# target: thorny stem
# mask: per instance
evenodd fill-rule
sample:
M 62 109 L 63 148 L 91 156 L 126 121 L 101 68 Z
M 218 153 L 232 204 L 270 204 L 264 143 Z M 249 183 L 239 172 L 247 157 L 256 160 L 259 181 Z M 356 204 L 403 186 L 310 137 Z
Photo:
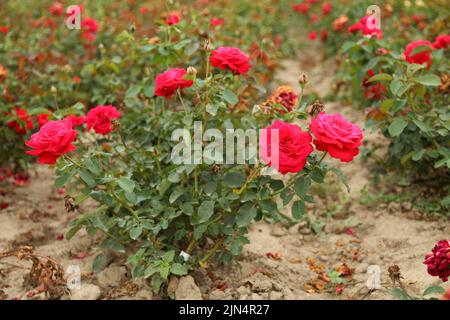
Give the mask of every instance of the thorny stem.
M 63 155 L 63 158 L 70 162 L 76 166 L 80 168 L 82 167 L 82 166 L 68 155 L 66 154 L 67 155 Z
M 211 258 L 222 245 L 224 241 L 224 239 L 220 239 L 220 240 L 216 242 L 216 243 L 213 247 L 199 263 L 202 267 L 206 265 L 207 261 Z
M 258 165 L 247 178 L 243 185 L 237 192 L 239 195 L 243 193 L 246 189 L 248 185 L 259 173 L 261 169 L 262 168 Z
M 181 91 L 179 88 L 177 91 L 177 94 L 179 98 L 185 112 L 187 115 L 187 110 L 185 105 L 184 102 L 184 101 L 181 95 Z

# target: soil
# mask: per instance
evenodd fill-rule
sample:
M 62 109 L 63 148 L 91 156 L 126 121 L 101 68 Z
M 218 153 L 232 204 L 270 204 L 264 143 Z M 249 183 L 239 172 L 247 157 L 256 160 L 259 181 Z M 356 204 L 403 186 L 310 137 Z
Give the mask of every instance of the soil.
M 169 288 L 175 298 L 183 299 L 392 299 L 389 289 L 400 284 L 393 284 L 387 268 L 398 264 L 402 278 L 400 283 L 410 295 L 417 296 L 428 286 L 443 284 L 439 279 L 429 276 L 422 262 L 425 254 L 430 251 L 436 242 L 449 237 L 450 221 L 446 219 L 431 221 L 425 218 L 408 203 L 395 203 L 375 205 L 361 204 L 371 180 L 370 162 L 365 162 L 359 157 L 352 162 L 343 165 L 331 159 L 326 159 L 338 167 L 347 175 L 351 191 L 347 192 L 335 177 L 328 177 L 326 189 L 317 188 L 316 203 L 308 207 L 308 218 L 316 227 L 313 233 L 305 221 L 290 228 L 258 222 L 249 229 L 250 244 L 246 246 L 242 256 L 228 266 L 213 266 L 193 273 L 189 276 L 171 281 Z M 28 186 L 17 188 L 0 187 L 0 203 L 5 202 L 10 206 L 0 210 L 0 252 L 15 249 L 22 245 L 32 246 L 35 253 L 44 257 L 48 256 L 66 268 L 72 265 L 80 267 L 82 274 L 81 289 L 62 294 L 61 299 L 155 299 L 146 281 L 131 281 L 129 272 L 123 259 L 113 259 L 108 267 L 99 274 L 92 273 L 92 263 L 97 251 L 98 239 L 88 237 L 86 231 L 80 231 L 70 242 L 63 238 L 69 223 L 75 217 L 64 210 L 64 192 L 53 187 L 54 176 L 51 168 L 35 166 Z M 279 70 L 278 83 L 297 87 L 297 78 L 301 71 L 305 71 L 314 87 L 306 87 L 306 93 L 315 91 L 321 98 L 332 92 L 333 61 L 317 62 L 316 56 L 305 56 L 298 60 L 284 61 L 284 70 Z M 31 263 L 11 257 L 0 260 L 0 299 L 45 299 L 44 293 L 36 292 L 26 279 Z M 337 103 L 325 104 L 326 112 L 339 112 L 364 128 L 364 114 Z M 381 288 L 370 292 L 366 286 L 368 266 L 378 266 L 381 272 Z M 365 130 L 365 146 L 382 141 L 383 137 Z M 332 284 L 329 273 L 332 269 L 338 271 L 345 284 Z M 285 208 L 287 215 L 291 208 Z

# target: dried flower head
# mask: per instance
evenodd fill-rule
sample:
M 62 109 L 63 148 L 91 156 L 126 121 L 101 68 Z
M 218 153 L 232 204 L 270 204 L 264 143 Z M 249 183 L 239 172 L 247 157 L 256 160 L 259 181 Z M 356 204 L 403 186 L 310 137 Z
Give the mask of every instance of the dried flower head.
M 66 211 L 70 213 L 70 212 L 74 212 L 79 209 L 78 205 L 75 203 L 75 199 L 71 197 L 68 195 L 67 194 L 64 198 L 65 202 L 65 207 Z
M 311 117 L 316 118 L 318 114 L 324 111 L 324 105 L 319 101 L 315 101 L 309 108 L 309 113 Z

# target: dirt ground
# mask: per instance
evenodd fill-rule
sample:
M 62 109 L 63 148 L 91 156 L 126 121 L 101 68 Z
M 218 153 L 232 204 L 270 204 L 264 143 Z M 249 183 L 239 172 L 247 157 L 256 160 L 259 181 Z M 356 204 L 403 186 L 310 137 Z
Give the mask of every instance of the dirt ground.
M 318 190 L 317 204 L 308 207 L 308 217 L 313 221 L 321 221 L 323 225 L 319 234 L 314 234 L 304 222 L 289 228 L 280 225 L 256 224 L 249 230 L 250 244 L 246 246 L 241 257 L 228 266 L 212 266 L 206 270 L 201 270 L 172 283 L 170 290 L 177 299 L 334 299 L 393 299 L 387 290 L 393 286 L 388 273 L 388 268 L 393 265 L 399 265 L 404 287 L 412 295 L 419 295 L 427 286 L 442 284 L 439 280 L 428 275 L 422 262 L 424 256 L 438 240 L 449 238 L 450 220 L 431 221 L 419 218 L 421 214 L 413 210 L 410 203 L 395 203 L 377 205 L 363 205 L 360 201 L 371 178 L 370 165 L 359 158 L 345 165 L 329 160 L 340 167 L 349 176 L 350 194 L 330 176 L 327 191 Z M 41 166 L 34 168 L 29 186 L 12 189 L 1 187 L 0 202 L 8 202 L 10 207 L 0 210 L 0 253 L 22 245 L 31 245 L 40 256 L 49 256 L 66 268 L 70 265 L 79 266 L 83 274 L 81 289 L 63 295 L 62 299 L 155 299 L 145 281 L 132 281 L 123 259 L 116 259 L 100 274 L 92 274 L 92 262 L 97 252 L 96 244 L 99 240 L 89 238 L 86 232 L 80 231 L 70 242 L 63 238 L 69 221 L 74 218 L 64 210 L 64 195 L 53 187 L 53 174 L 51 169 Z M 312 56 L 284 62 L 286 68 L 280 71 L 278 77 L 280 84 L 289 84 L 295 87 L 300 71 L 306 71 L 314 87 L 308 87 L 307 92 L 315 91 L 322 97 L 331 91 L 333 66 L 331 62 L 319 63 Z M 32 296 L 29 292 L 33 289 L 24 279 L 31 264 L 14 258 L 0 259 L 0 297 L 8 299 L 44 299 L 43 293 Z M 348 107 L 333 103 L 326 105 L 326 112 L 341 112 L 364 128 L 363 114 Z M 381 289 L 369 293 L 366 284 L 367 270 L 370 265 L 379 266 L 381 271 Z M 330 279 L 327 273 L 330 269 L 346 275 L 344 284 L 330 285 Z M 382 137 L 365 131 L 365 146 L 381 141 Z M 341 205 L 336 206 L 337 200 L 342 200 Z M 285 208 L 287 215 L 291 208 Z

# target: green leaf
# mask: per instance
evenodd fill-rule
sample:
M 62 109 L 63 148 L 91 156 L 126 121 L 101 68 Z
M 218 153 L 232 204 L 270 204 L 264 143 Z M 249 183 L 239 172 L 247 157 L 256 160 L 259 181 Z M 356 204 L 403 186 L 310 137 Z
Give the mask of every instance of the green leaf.
M 238 103 L 239 99 L 232 91 L 228 89 L 224 89 L 223 93 L 222 91 L 222 96 L 224 100 L 230 104 L 232 106 L 236 105 Z
M 432 294 L 443 294 L 445 293 L 445 289 L 439 286 L 431 286 L 427 288 L 426 288 L 424 292 L 423 291 L 423 296 L 429 295 Z
M 64 186 L 64 185 L 71 176 L 71 175 L 69 172 L 64 174 L 60 176 L 58 176 L 55 180 L 55 188 L 59 189 L 60 188 Z
M 396 118 L 390 125 L 388 128 L 389 133 L 391 137 L 395 137 L 400 135 L 406 127 L 408 124 L 408 123 L 405 119 L 400 117 L 401 118 Z
M 398 288 L 393 288 L 389 290 L 389 291 L 392 296 L 398 300 L 410 300 L 410 299 L 406 293 L 402 289 Z
M 84 162 L 85 165 L 90 172 L 97 176 L 101 174 L 102 170 L 101 166 L 98 160 L 90 158 L 87 158 Z
M 121 188 L 126 192 L 132 193 L 134 191 L 135 187 L 135 182 L 131 180 L 128 178 L 123 177 L 123 178 L 118 179 L 117 182 L 120 188 Z
M 236 218 L 236 223 L 239 227 L 243 227 L 246 226 L 251 223 L 256 216 L 257 214 L 257 209 L 255 208 L 250 204 L 241 207 L 238 212 Z
M 177 188 L 170 194 L 169 199 L 169 203 L 172 204 L 182 195 L 183 195 L 184 191 L 183 189 L 179 188 L 179 189 Z
M 143 229 L 142 226 L 138 226 L 136 227 L 135 227 L 131 229 L 129 235 L 130 233 L 130 237 L 134 240 L 137 240 L 142 233 Z
M 137 96 L 141 90 L 143 88 L 139 85 L 136 85 L 134 84 L 130 86 L 126 93 L 126 98 L 133 98 Z
M 65 236 L 66 239 L 69 240 L 80 230 L 81 230 L 82 226 L 83 225 L 76 225 L 72 227 L 67 231 L 67 232 Z
M 175 251 L 173 250 L 169 250 L 171 251 L 168 251 L 164 254 L 162 258 L 164 262 L 165 262 L 169 263 L 173 261 L 175 256 Z
M 292 208 L 292 216 L 296 219 L 298 220 L 302 218 L 306 212 L 306 208 L 304 202 L 300 200 L 294 202 Z
M 415 80 L 415 81 L 423 85 L 428 86 L 437 86 L 441 85 L 441 81 L 439 77 L 437 75 L 431 74 L 426 74 L 428 75 L 423 75 L 413 79 Z
M 83 169 L 79 171 L 79 175 L 82 180 L 90 187 L 94 187 L 96 184 L 95 180 L 91 174 L 86 170 Z
M 371 77 L 368 81 L 369 82 L 386 81 L 391 81 L 393 79 L 392 76 L 386 73 L 380 73 Z
M 304 197 L 308 191 L 309 188 L 311 183 L 311 179 L 308 177 L 304 177 L 301 177 L 296 180 L 294 185 L 294 189 L 296 193 L 299 197 Z
M 202 202 L 198 209 L 198 216 L 199 220 L 198 223 L 202 223 L 208 221 L 210 217 L 214 214 L 214 201 L 205 201 L 203 202 Z
M 97 273 L 104 269 L 106 266 L 108 262 L 107 254 L 103 253 L 96 256 L 93 262 L 93 270 L 96 274 Z
M 160 267 L 159 271 L 160 275 L 163 279 L 167 279 L 170 272 L 170 265 L 162 264 Z
M 217 110 L 218 112 L 219 106 L 216 104 L 208 104 L 206 107 L 206 112 L 207 112 L 213 116 L 216 116 L 217 114 Z
M 402 96 L 409 88 L 411 84 L 407 84 L 399 80 L 393 80 L 390 85 L 390 89 L 394 95 L 398 96 Z
M 412 56 L 422 52 L 432 51 L 432 48 L 429 46 L 425 45 L 421 45 L 416 47 L 411 51 L 410 56 Z
M 380 111 L 385 113 L 389 111 L 390 107 L 393 105 L 394 101 L 393 99 L 387 99 L 383 101 L 380 105 Z
M 173 274 L 181 276 L 186 275 L 188 272 L 188 270 L 186 266 L 179 263 L 174 263 L 171 267 L 170 272 Z
M 224 180 L 225 185 L 229 187 L 230 188 L 237 188 L 242 186 L 245 180 L 245 176 L 242 173 L 238 172 L 232 172 L 225 175 Z

